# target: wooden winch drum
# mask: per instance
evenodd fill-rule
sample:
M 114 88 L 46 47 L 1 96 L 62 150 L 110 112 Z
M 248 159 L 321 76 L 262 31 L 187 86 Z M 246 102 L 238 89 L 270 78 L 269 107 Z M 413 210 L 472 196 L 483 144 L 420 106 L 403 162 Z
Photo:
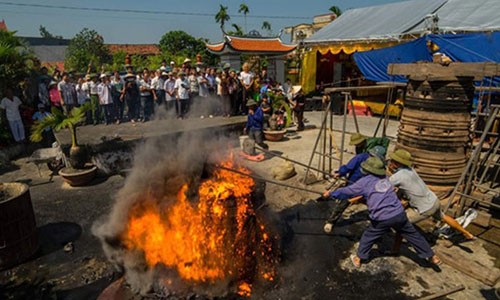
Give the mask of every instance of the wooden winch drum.
M 459 78 L 459 81 L 422 81 L 410 80 L 407 90 L 404 109 L 402 113 L 398 134 L 398 143 L 396 148 L 407 150 L 412 154 L 413 166 L 427 184 L 438 185 L 456 185 L 467 163 L 467 150 L 470 143 L 470 130 L 471 122 L 470 111 L 474 90 L 472 78 Z
M 0 193 L 3 195 L 0 198 L 0 270 L 12 267 L 30 258 L 38 250 L 38 239 L 34 213 L 28 185 L 21 183 L 4 183 L 0 185 Z

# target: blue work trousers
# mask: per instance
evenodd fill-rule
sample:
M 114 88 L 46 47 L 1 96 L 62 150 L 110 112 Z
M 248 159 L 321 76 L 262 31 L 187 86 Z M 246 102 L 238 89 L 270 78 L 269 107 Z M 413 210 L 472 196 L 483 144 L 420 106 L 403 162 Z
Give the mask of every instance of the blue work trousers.
M 413 247 L 421 258 L 428 259 L 435 254 L 428 243 L 425 239 L 415 228 L 409 221 L 405 213 L 402 213 L 389 219 L 381 221 L 371 220 L 371 224 L 367 228 L 362 235 L 357 253 L 358 257 L 366 261 L 369 257 L 369 253 L 374 243 L 390 231 L 391 228 L 402 235 Z

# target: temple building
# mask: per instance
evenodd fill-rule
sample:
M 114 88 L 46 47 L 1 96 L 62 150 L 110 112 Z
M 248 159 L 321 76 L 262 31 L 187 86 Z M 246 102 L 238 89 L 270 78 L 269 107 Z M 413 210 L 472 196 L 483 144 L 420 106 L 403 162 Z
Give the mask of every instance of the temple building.
M 207 49 L 211 52 L 221 57 L 221 64 L 229 63 L 233 69 L 241 70 L 241 55 L 245 55 L 263 57 L 267 58 L 267 70 L 269 77 L 274 79 L 280 82 L 284 82 L 285 78 L 285 55 L 295 50 L 297 45 L 284 44 L 281 40 L 279 36 L 275 37 L 262 37 L 256 32 L 249 32 L 249 36 L 234 36 L 224 33 L 224 41 L 216 44 L 206 44 Z

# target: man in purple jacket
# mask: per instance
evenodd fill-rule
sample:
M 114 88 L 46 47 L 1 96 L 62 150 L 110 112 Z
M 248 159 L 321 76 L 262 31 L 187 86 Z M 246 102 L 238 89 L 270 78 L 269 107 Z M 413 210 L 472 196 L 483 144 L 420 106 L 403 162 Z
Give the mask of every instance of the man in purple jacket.
M 402 205 L 396 194 L 392 185 L 385 175 L 385 165 L 378 157 L 370 157 L 360 165 L 365 176 L 361 178 L 353 184 L 332 192 L 326 191 L 323 197 L 329 197 L 347 201 L 351 197 L 360 195 L 364 197 L 368 210 L 371 223 L 362 235 L 358 249 L 356 254 L 351 255 L 351 260 L 356 267 L 360 267 L 361 262 L 369 259 L 369 253 L 374 243 L 384 235 L 389 232 L 391 228 L 402 235 L 413 247 L 417 252 L 420 257 L 426 259 L 435 264 L 439 264 L 440 260 L 435 254 L 427 242 L 416 230 L 407 218 Z

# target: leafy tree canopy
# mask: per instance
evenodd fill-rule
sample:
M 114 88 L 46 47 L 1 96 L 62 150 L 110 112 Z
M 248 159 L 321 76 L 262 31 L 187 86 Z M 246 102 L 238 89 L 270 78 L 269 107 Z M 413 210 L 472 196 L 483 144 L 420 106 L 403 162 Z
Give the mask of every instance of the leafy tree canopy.
M 332 6 L 328 9 L 332 12 L 338 17 L 342 14 L 342 10 L 337 6 L 333 5 L 335 6 Z
M 161 39 L 159 43 L 161 49 L 164 57 L 171 57 L 174 61 L 173 57 L 183 56 L 185 58 L 187 57 L 193 59 L 195 58 L 197 54 L 201 54 L 205 63 L 209 65 L 215 65 L 218 61 L 218 57 L 210 53 L 206 48 L 205 44 L 208 40 L 200 38 L 197 39 L 183 31 L 177 30 L 179 31 L 170 31 L 164 34 Z
M 10 88 L 15 88 L 19 82 L 21 82 L 25 77 L 29 75 L 33 62 L 34 57 L 20 38 L 15 36 L 15 32 L 4 31 L 0 31 L 0 89 Z M 0 90 L 0 94 L 4 92 Z
M 54 35 L 47 30 L 44 26 L 40 25 L 39 30 L 40 36 L 44 38 L 61 39 L 63 39 L 63 37 L 59 35 Z
M 109 49 L 104 44 L 103 38 L 97 31 L 86 28 L 84 28 L 71 40 L 67 50 L 65 64 L 65 69 L 72 69 L 81 72 L 86 72 L 89 65 L 93 66 L 94 70 L 106 63 L 111 63 L 111 55 Z
M 226 22 L 230 20 L 230 17 L 228 13 L 227 12 L 228 7 L 226 6 L 220 5 L 220 8 L 215 17 L 216 22 L 219 23 L 221 28 L 223 29 Z

